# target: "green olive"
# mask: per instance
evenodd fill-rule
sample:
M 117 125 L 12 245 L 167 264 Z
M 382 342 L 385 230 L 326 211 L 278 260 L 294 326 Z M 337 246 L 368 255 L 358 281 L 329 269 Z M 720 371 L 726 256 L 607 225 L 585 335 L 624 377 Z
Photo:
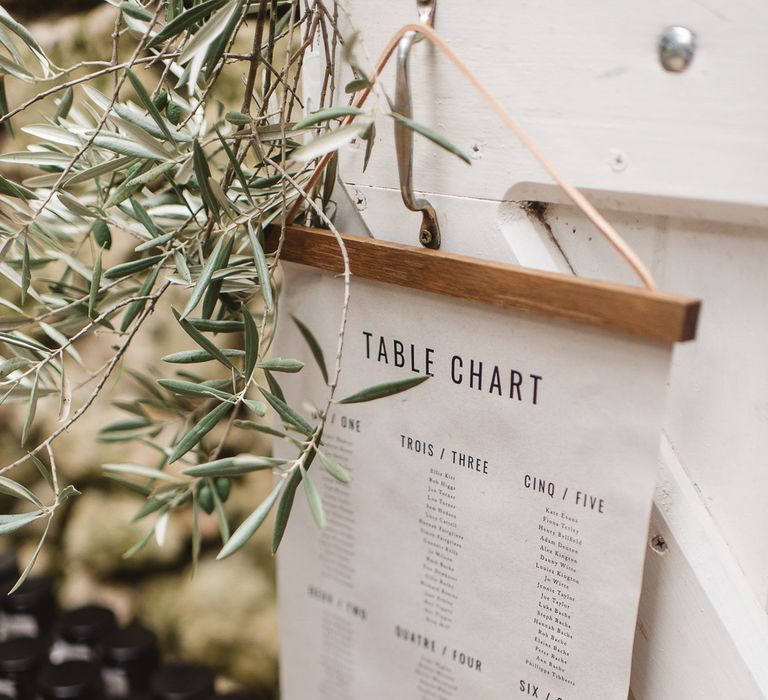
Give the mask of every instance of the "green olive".
M 172 101 L 169 101 L 165 109 L 167 118 L 172 124 L 177 125 L 180 123 L 182 115 L 182 111 L 178 104 Z
M 164 110 L 168 104 L 169 98 L 167 91 L 163 90 L 160 90 L 153 100 L 155 107 L 160 111 Z
M 207 484 L 203 484 L 199 489 L 197 498 L 199 506 L 207 513 L 210 514 L 214 511 L 214 503 L 212 491 Z
M 218 495 L 222 502 L 226 502 L 230 494 L 231 488 L 231 479 L 223 477 L 219 477 L 214 480 L 214 484 Z

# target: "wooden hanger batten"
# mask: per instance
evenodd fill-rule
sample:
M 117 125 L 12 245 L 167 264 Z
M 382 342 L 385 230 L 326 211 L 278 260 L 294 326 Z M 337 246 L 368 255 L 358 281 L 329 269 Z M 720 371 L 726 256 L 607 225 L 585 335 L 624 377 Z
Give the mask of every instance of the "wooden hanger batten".
M 353 275 L 361 278 L 549 317 L 554 317 L 666 343 L 694 340 L 700 306 L 699 300 L 636 287 L 535 270 L 443 252 L 342 233 Z M 337 273 L 343 272 L 344 266 L 337 240 L 329 230 L 290 225 L 286 227 L 280 255 L 281 260 L 302 264 Z M 280 234 L 280 226 L 267 229 L 267 251 L 275 252 Z

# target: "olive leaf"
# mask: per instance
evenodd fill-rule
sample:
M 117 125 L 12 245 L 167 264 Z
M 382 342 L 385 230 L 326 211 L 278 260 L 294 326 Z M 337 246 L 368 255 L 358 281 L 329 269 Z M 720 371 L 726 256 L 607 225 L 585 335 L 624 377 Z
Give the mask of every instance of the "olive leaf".
M 18 36 L 37 58 L 46 74 L 48 74 L 51 62 L 41 47 L 25 27 L 12 18 L 10 14 L 0 5 L 0 23 L 12 32 Z
M 11 479 L 4 476 L 0 476 L 0 493 L 24 500 L 25 500 L 39 508 L 43 508 L 43 503 L 39 498 L 26 487 Z
M 232 17 L 242 5 L 242 0 L 229 0 L 224 6 L 214 12 L 211 16 L 184 46 L 183 50 L 178 59 L 179 64 L 183 65 L 205 51 L 228 26 Z M 191 79 L 189 83 L 194 84 L 197 80 Z
M 156 238 L 163 236 L 163 231 L 155 225 L 146 209 L 143 206 L 137 199 L 132 197 L 130 200 L 131 205 L 134 216 L 142 225 L 150 235 Z
M 217 398 L 224 401 L 234 402 L 235 398 L 233 395 L 206 384 L 190 382 L 190 381 L 167 379 L 161 379 L 157 382 L 168 390 L 179 395 L 208 397 Z
M 28 439 L 33 422 L 35 417 L 39 395 L 39 382 L 40 372 L 39 368 L 35 375 L 29 398 L 25 420 L 22 428 L 21 439 L 21 446 L 24 447 Z
M 38 519 L 44 515 L 44 511 L 41 510 L 31 511 L 31 512 L 7 515 L 0 515 L 0 535 L 7 535 Z
M 220 551 L 217 556 L 218 560 L 224 559 L 230 556 L 240 549 L 251 537 L 262 524 L 265 520 L 275 503 L 281 491 L 282 484 L 278 484 L 269 495 L 234 532 Z
M 393 395 L 407 390 L 419 385 L 431 377 L 429 375 L 420 375 L 412 377 L 408 377 L 374 385 L 362 390 L 336 402 L 340 404 L 345 404 L 371 401 Z
M 372 83 L 368 79 L 362 78 L 352 80 L 345 85 L 345 94 L 352 94 L 367 88 L 371 87 Z
M 234 420 L 234 426 L 241 429 L 252 430 L 281 438 L 289 438 L 288 434 L 269 425 L 249 420 Z
M 0 117 L 4 117 L 3 125 L 10 139 L 14 137 L 14 132 L 11 119 L 7 117 L 10 110 L 9 109 L 5 84 L 5 75 L 0 75 Z
M 281 399 L 271 393 L 262 387 L 258 388 L 267 401 L 283 420 L 286 423 L 308 436 L 312 436 L 314 430 L 311 425 L 295 411 L 291 408 Z
M 229 111 L 225 116 L 225 120 L 230 123 L 239 126 L 243 126 L 251 124 L 253 120 L 251 116 L 238 111 Z
M 211 175 L 210 169 L 207 162 L 205 154 L 197 139 L 193 141 L 193 163 L 195 176 L 200 193 L 207 210 L 212 214 L 214 218 L 218 219 L 220 207 L 218 201 L 213 194 L 208 181 Z
M 6 178 L 0 175 L 0 194 L 2 194 L 19 199 L 27 200 L 36 199 L 37 195 L 33 191 Z
M 245 369 L 244 373 L 246 380 L 250 378 L 253 373 L 254 369 L 257 365 L 259 349 L 259 336 L 257 327 L 255 321 L 247 307 L 243 303 L 242 308 L 243 321 L 245 332 Z
M 273 358 L 272 359 L 257 363 L 255 367 L 272 371 L 292 373 L 299 372 L 305 365 L 300 361 L 295 359 Z
M 165 258 L 165 255 L 156 255 L 116 265 L 104 272 L 104 277 L 108 279 L 118 279 L 126 276 L 131 275 L 151 267 Z
M 207 67 L 203 77 L 206 81 L 211 78 L 227 46 L 232 39 L 233 34 L 239 23 L 242 15 L 242 9 L 246 4 L 246 0 L 237 0 L 228 20 L 224 25 L 218 35 L 210 44 L 206 52 L 204 62 Z
M 241 166 L 232 150 L 226 140 L 217 129 L 216 134 L 229 161 L 230 166 L 235 174 L 242 189 L 251 204 L 255 203 Z M 242 115 L 247 120 L 245 123 L 250 122 L 250 117 Z M 228 113 L 227 117 L 228 121 L 232 113 Z
M 28 241 L 27 237 L 25 235 L 23 246 L 22 268 L 21 281 L 22 279 L 21 290 L 21 301 L 22 307 L 26 302 L 27 292 L 28 292 L 31 281 L 30 259 Z
M 168 127 L 168 126 L 150 97 L 141 81 L 132 70 L 126 68 L 126 73 L 142 104 L 167 140 L 173 143 L 174 139 Z
M 191 324 L 186 319 L 182 318 L 176 310 L 172 308 L 172 312 L 184 331 L 204 350 L 214 357 L 225 366 L 237 373 L 241 373 L 222 351 Z
M 296 123 L 294 127 L 295 130 L 301 130 L 314 125 L 327 121 L 353 115 L 355 116 L 365 113 L 361 109 L 350 106 L 339 106 L 318 111 L 309 115 L 304 119 Z
M 50 469 L 35 455 L 29 454 L 30 459 L 36 467 L 43 478 L 51 490 L 54 490 L 54 485 L 52 475 Z
M 135 319 L 141 314 L 145 307 L 147 302 L 147 298 L 153 289 L 161 269 L 159 264 L 147 277 L 138 292 L 137 299 L 130 304 L 127 308 L 120 326 L 120 330 L 123 334 L 127 330 Z
M 220 459 L 183 470 L 184 474 L 195 477 L 215 477 L 239 475 L 265 469 L 271 469 L 285 464 L 286 460 L 248 455 L 241 455 Z
M 292 315 L 291 317 L 308 346 L 320 370 L 324 380 L 327 384 L 329 380 L 328 373 L 322 349 L 315 337 L 308 327 L 296 317 Z
M 180 319 L 184 319 L 194 310 L 206 291 L 211 281 L 214 272 L 220 263 L 220 256 L 226 240 L 222 237 L 217 242 L 214 248 L 203 267 L 190 297 L 185 307 L 180 316 Z
M 156 498 L 152 495 L 139 509 L 134 515 L 131 520 L 131 522 L 137 522 L 156 512 L 167 505 L 167 499 Z
M 211 354 L 204 350 L 191 350 L 189 351 L 183 351 L 167 355 L 161 358 L 163 362 L 178 364 L 191 364 L 207 362 L 217 359 Z M 242 350 L 230 348 L 221 348 L 220 350 L 225 357 L 242 357 L 247 354 Z
M 37 560 L 47 538 L 53 518 L 53 512 L 48 517 L 46 526 L 37 546 L 20 576 L 12 588 L 8 591 L 8 595 L 14 593 L 24 582 L 28 577 L 32 570 Z
M 214 277 L 208 287 L 203 298 L 203 302 L 201 314 L 202 318 L 209 318 L 212 316 L 220 295 L 224 282 L 224 278 L 216 275 L 216 273 L 227 267 L 229 263 L 235 240 L 234 236 L 227 236 L 221 250 L 218 254 L 215 263 Z
M 74 91 L 72 87 L 68 87 L 65 92 L 59 103 L 53 120 L 58 123 L 61 119 L 66 119 L 72 107 L 74 100 Z
M 154 528 L 151 528 L 139 541 L 125 552 L 122 556 L 123 559 L 130 559 L 142 550 L 151 540 L 154 533 Z
M 221 403 L 204 416 L 176 445 L 168 458 L 168 463 L 173 463 L 185 454 L 202 440 L 204 436 L 214 428 L 222 419 L 230 409 L 229 403 Z
M 81 493 L 75 486 L 70 484 L 65 486 L 57 495 L 57 502 L 62 503 L 70 498 L 81 495 Z
M 471 166 L 471 161 L 468 155 L 434 130 L 400 114 L 393 112 L 389 114 L 395 121 L 423 136 L 445 150 L 455 155 Z
M 178 479 L 169 473 L 140 465 L 116 463 L 108 463 L 103 465 L 103 470 L 113 473 L 125 474 L 172 482 L 178 482 Z
M 259 283 L 267 310 L 271 311 L 273 307 L 273 298 L 269 270 L 264 251 L 257 235 L 249 221 L 247 228 L 249 238 L 254 257 L 254 261 L 258 272 Z M 259 234 L 263 233 L 260 225 L 259 230 Z
M 376 127 L 374 122 L 372 122 L 368 130 L 361 136 L 366 142 L 366 147 L 363 165 L 363 173 L 367 170 L 375 141 L 376 137 Z
M 369 121 L 360 120 L 340 127 L 334 130 L 326 132 L 293 151 L 291 155 L 291 160 L 302 163 L 307 162 L 335 151 L 359 137 L 369 128 Z
M 148 42 L 147 47 L 151 49 L 168 40 L 178 35 L 182 32 L 190 28 L 227 2 L 227 0 L 206 0 L 206 1 L 192 7 L 174 17 Z M 179 1 L 179 6 L 182 6 Z
M 93 181 L 100 177 L 120 170 L 126 166 L 134 163 L 134 159 L 130 157 L 124 156 L 109 160 L 94 166 L 78 171 L 73 175 L 68 177 L 64 182 L 64 186 L 67 187 L 85 182 Z M 172 167 L 173 163 L 160 166 L 161 167 Z
M 299 462 L 302 475 L 302 481 L 304 485 L 305 493 L 311 512 L 316 523 L 319 528 L 323 529 L 326 524 L 326 518 L 320 496 L 309 474 L 301 462 Z
M 317 450 L 317 455 L 323 465 L 328 472 L 331 475 L 338 480 L 344 483 L 348 483 L 351 479 L 349 473 L 340 465 L 321 451 Z
M 123 13 L 130 17 L 141 20 L 148 21 L 152 19 L 152 14 L 141 6 L 130 0 L 125 0 L 120 3 L 120 8 Z
M 152 421 L 145 417 L 125 420 L 114 422 L 103 427 L 99 430 L 99 434 L 104 434 L 129 430 L 134 430 L 153 425 Z
M 115 153 L 153 161 L 162 161 L 167 160 L 167 154 L 159 148 L 149 145 L 146 141 L 141 143 L 136 140 L 114 134 L 114 135 L 101 134 L 93 137 L 93 144 L 98 147 L 107 149 Z
M 102 249 L 99 249 L 94 266 L 89 288 L 88 311 L 89 318 L 94 319 L 97 317 L 96 305 L 101 282 L 102 270 Z
M 272 542 L 272 553 L 276 554 L 282 541 L 293 505 L 296 490 L 301 479 L 301 472 L 297 469 L 293 469 L 286 478 L 276 513 Z
M 16 357 L 0 362 L 0 381 L 15 371 L 26 368 L 33 364 L 33 361 L 24 357 Z
M 236 320 L 208 319 L 199 318 L 187 318 L 191 325 L 200 331 L 216 333 L 236 333 L 241 332 L 245 329 L 243 322 Z
M 219 524 L 219 528 L 222 544 L 226 544 L 230 537 L 230 532 L 229 525 L 224 508 L 222 495 L 220 494 L 218 484 L 223 480 L 219 479 L 214 481 L 207 479 L 212 497 L 214 509 L 216 513 Z

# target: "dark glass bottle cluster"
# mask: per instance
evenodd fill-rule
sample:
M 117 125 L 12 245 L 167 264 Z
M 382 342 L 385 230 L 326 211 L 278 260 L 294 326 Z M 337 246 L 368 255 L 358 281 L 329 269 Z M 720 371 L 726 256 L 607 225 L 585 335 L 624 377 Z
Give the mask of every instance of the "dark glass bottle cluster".
M 30 577 L 13 593 L 8 594 L 19 575 L 15 553 L 0 551 L 0 700 L 216 700 L 213 670 L 198 664 L 162 664 L 156 633 L 136 621 L 121 628 L 113 611 L 100 605 L 89 605 L 66 611 L 59 610 L 52 579 L 44 576 Z

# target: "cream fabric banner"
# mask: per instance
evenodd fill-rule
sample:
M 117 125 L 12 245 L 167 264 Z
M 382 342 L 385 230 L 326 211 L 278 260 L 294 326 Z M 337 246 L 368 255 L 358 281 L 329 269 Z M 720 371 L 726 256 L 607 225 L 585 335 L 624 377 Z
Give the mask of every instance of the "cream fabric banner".
M 616 700 L 626 698 L 671 347 L 566 322 L 560 322 L 354 279 L 339 398 L 374 384 L 418 372 L 434 375 L 413 390 L 373 402 L 334 406 L 324 435 L 325 451 L 352 473 L 351 484 L 337 483 L 316 459 L 311 470 L 323 498 L 329 524 L 317 530 L 300 487 L 278 559 L 282 700 L 491 700 L 530 696 L 548 700 Z M 275 356 L 302 358 L 308 368 L 281 381 L 293 406 L 303 399 L 324 407 L 328 391 L 289 313 L 306 323 L 320 340 L 330 366 L 336 351 L 342 280 L 310 268 L 288 265 Z M 278 446 L 280 456 L 296 457 L 284 444 Z

